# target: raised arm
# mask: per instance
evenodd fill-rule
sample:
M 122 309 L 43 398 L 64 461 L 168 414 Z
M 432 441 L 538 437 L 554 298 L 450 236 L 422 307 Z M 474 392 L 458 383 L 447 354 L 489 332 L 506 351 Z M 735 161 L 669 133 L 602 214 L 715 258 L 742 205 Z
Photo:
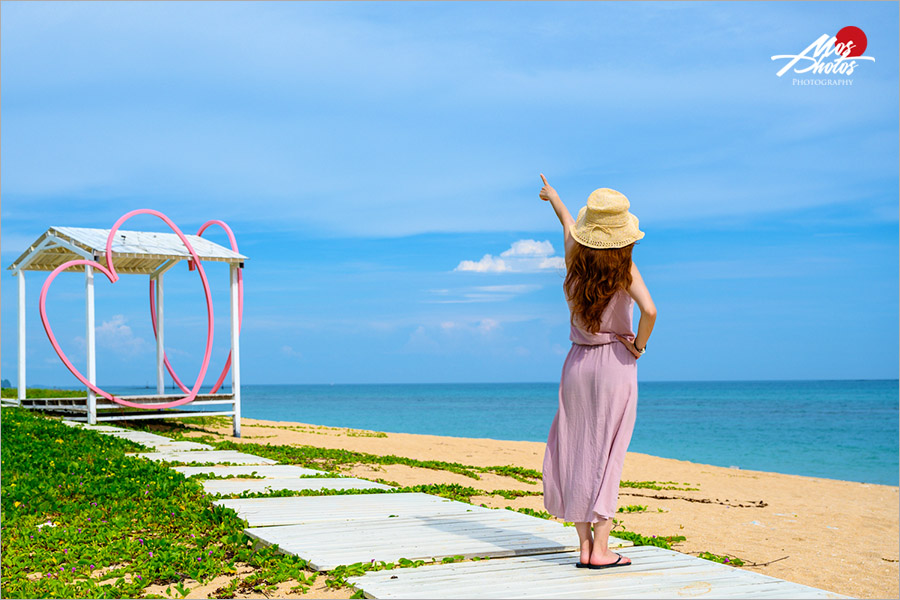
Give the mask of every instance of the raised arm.
M 549 201 L 553 208 L 563 227 L 565 244 L 567 249 L 570 244 L 570 234 L 569 230 L 570 226 L 574 224 L 574 220 L 566 206 L 563 204 L 554 188 L 550 186 L 543 174 L 539 175 L 545 184 L 538 194 L 542 200 Z

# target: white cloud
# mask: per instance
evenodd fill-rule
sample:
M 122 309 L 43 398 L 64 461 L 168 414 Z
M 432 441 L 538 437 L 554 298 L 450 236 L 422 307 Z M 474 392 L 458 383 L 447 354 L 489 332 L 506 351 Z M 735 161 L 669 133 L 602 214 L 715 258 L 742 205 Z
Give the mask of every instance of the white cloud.
M 530 239 L 523 239 L 513 243 L 510 248 L 500 253 L 500 257 L 496 257 L 490 254 L 486 254 L 478 261 L 465 260 L 461 261 L 454 271 L 466 271 L 488 273 L 508 272 L 515 273 L 535 272 L 564 269 L 565 265 L 564 257 L 554 256 L 555 251 L 550 241 L 538 241 Z
M 542 288 L 543 286 L 535 284 L 512 284 L 510 285 L 501 285 L 475 286 L 474 289 L 480 292 L 493 293 L 520 294 L 538 290 Z
M 429 334 L 425 327 L 420 325 L 412 332 L 403 348 L 404 352 L 421 353 L 439 353 L 442 349 L 441 345 L 436 342 Z
M 289 345 L 284 345 L 281 349 L 281 353 L 285 356 L 292 358 L 302 358 L 302 354 L 296 351 Z
M 513 243 L 510 249 L 506 250 L 501 253 L 501 257 L 518 256 L 549 256 L 553 254 L 554 250 L 552 244 L 548 241 L 539 242 L 535 240 L 527 239 L 523 239 Z
M 490 272 L 502 272 L 511 270 L 503 259 L 493 257 L 491 254 L 485 254 L 480 261 L 462 260 L 454 270 L 459 271 Z
M 533 284 L 511 284 L 505 285 L 474 286 L 462 288 L 455 290 L 443 289 L 427 291 L 442 297 L 441 299 L 425 301 L 431 303 L 446 304 L 505 301 L 520 295 L 541 289 L 543 285 Z
M 500 327 L 500 322 L 491 318 L 485 318 L 478 320 L 466 322 L 449 321 L 441 322 L 439 326 L 442 332 L 447 333 L 456 333 L 458 332 L 470 334 L 479 334 L 484 335 L 496 330 Z
M 486 318 L 482 320 L 478 323 L 477 330 L 483 334 L 486 334 L 499 327 L 499 322 L 493 319 Z
M 556 256 L 558 257 L 547 257 L 541 260 L 538 268 L 542 270 L 557 269 L 565 269 L 565 258 Z
M 501 324 L 499 320 L 486 317 L 479 319 L 449 320 L 415 327 L 404 346 L 404 351 L 411 352 L 442 353 L 451 353 L 464 349 L 472 350 L 473 342 L 477 346 L 481 341 L 496 340 L 494 334 L 501 330 Z
M 114 350 L 120 353 L 131 356 L 156 350 L 155 345 L 148 342 L 142 338 L 134 336 L 132 329 L 127 324 L 127 318 L 119 313 L 95 328 L 97 346 Z M 85 339 L 79 336 L 75 338 L 76 343 L 82 348 L 86 347 Z

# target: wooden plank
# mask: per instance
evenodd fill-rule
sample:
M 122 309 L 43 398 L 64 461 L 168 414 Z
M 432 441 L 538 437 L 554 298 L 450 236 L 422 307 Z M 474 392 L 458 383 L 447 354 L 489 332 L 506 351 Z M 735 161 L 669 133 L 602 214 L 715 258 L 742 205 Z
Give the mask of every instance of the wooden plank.
M 454 577 L 439 577 L 439 573 L 458 563 L 427 565 L 418 568 L 421 572 L 414 579 L 411 574 L 412 569 L 396 569 L 389 571 L 395 579 L 369 580 L 364 577 L 353 578 L 350 582 L 375 597 L 425 597 L 429 598 L 516 597 L 565 597 L 582 598 L 593 590 L 596 597 L 614 597 L 618 593 L 634 592 L 646 584 L 661 581 L 660 570 L 643 572 L 629 571 L 630 566 L 606 570 L 575 569 L 574 565 L 578 558 L 578 551 L 571 552 L 563 564 L 543 563 L 539 560 L 520 563 L 515 568 L 495 569 L 489 573 L 458 574 Z M 484 561 L 469 561 L 485 567 L 495 563 L 505 563 L 514 559 L 497 558 Z M 695 573 L 688 577 L 687 582 L 712 576 L 709 572 Z M 649 594 L 643 589 L 644 597 L 655 598 L 657 594 Z M 532 559 L 548 555 L 530 555 Z M 601 586 L 600 594 L 594 589 Z
M 366 593 L 366 597 L 383 598 L 612 598 L 754 597 L 847 597 L 840 595 L 667 550 L 648 546 L 640 546 L 619 550 L 633 560 L 632 565 L 606 570 L 575 569 L 573 563 L 579 559 L 579 552 L 573 552 L 467 562 L 368 572 L 362 576 L 348 578 L 349 582 Z
M 356 519 L 378 519 L 386 521 L 391 518 L 450 514 L 492 510 L 486 508 L 418 492 L 409 493 L 324 496 L 302 496 L 294 497 L 216 500 L 216 504 L 232 509 L 251 526 L 255 527 Z
M 816 588 L 812 588 L 808 590 L 800 588 L 795 588 L 786 593 L 784 589 L 765 591 L 754 591 L 752 597 L 755 598 L 789 598 L 793 599 L 820 598 L 854 598 L 852 597 Z
M 827 590 L 819 589 L 804 589 L 806 586 L 782 580 L 773 582 L 758 580 L 760 581 L 746 581 L 731 585 L 718 582 L 711 582 L 710 590 L 707 596 L 718 598 L 820 598 L 847 597 L 840 595 L 835 596 Z
M 68 414 L 87 415 L 87 409 L 86 405 L 73 402 L 69 400 L 63 400 L 57 401 L 48 399 L 39 401 L 30 400 L 26 399 L 19 404 L 27 409 L 43 411 L 54 413 L 64 413 Z
M 484 562 L 455 563 L 447 565 L 430 565 L 416 569 L 371 572 L 362 577 L 351 578 L 350 582 L 357 585 L 367 580 L 365 589 L 369 597 L 473 597 L 539 597 L 566 598 L 599 597 L 679 597 L 699 595 L 718 597 L 742 596 L 756 597 L 755 593 L 779 587 L 786 597 L 816 588 L 799 589 L 793 583 L 661 549 L 649 551 L 654 554 L 671 553 L 681 565 L 686 563 L 696 565 L 686 569 L 669 560 L 668 564 L 655 561 L 650 565 L 642 546 L 620 551 L 632 558 L 633 565 L 612 570 L 590 571 L 570 568 L 579 554 L 518 558 L 518 564 L 506 565 L 515 559 L 496 559 Z M 437 575 L 455 569 L 455 578 Z M 552 563 L 559 562 L 559 556 L 565 557 L 554 573 Z M 710 594 L 701 584 L 713 582 Z M 411 595 L 403 591 L 411 586 L 416 590 Z M 392 573 L 399 576 L 393 580 L 385 580 Z M 444 593 L 443 588 L 452 588 L 452 592 Z M 672 588 L 672 583 L 684 584 Z
M 728 583 L 718 579 L 705 579 L 699 576 L 697 581 L 681 581 L 678 585 L 671 588 L 662 588 L 658 585 L 646 584 L 618 592 L 608 593 L 601 595 L 585 595 L 584 591 L 562 595 L 553 594 L 541 597 L 560 598 L 604 598 L 627 599 L 653 598 L 674 599 L 689 597 L 724 598 L 757 598 L 761 597 L 788 598 L 847 598 L 847 596 L 836 595 L 826 590 L 811 592 L 795 588 L 789 582 L 748 584 L 738 589 L 732 588 L 732 593 L 722 591 L 718 588 L 730 588 Z M 518 594 L 504 597 L 534 597 L 528 595 Z
M 46 406 L 54 406 L 63 404 L 86 407 L 88 397 L 86 396 L 65 397 L 25 398 L 23 405 L 31 407 Z M 219 394 L 201 394 L 193 401 L 183 406 L 205 406 L 228 405 L 233 403 L 233 394 L 229 393 Z M 117 396 L 123 399 L 140 403 L 156 403 L 183 398 L 185 394 L 175 394 L 145 395 L 131 395 Z M 104 409 L 127 410 L 123 406 L 100 397 L 97 401 L 97 410 Z M 179 418 L 178 410 L 171 409 L 172 418 Z M 143 411 L 134 414 L 143 414 L 148 409 L 138 409 Z M 154 411 L 154 415 L 163 413 L 163 411 Z M 202 413 L 210 415 L 213 413 Z
M 702 595 L 714 585 L 731 585 L 737 580 L 734 574 L 711 570 L 706 567 L 687 569 L 682 565 L 641 571 L 629 566 L 606 570 L 575 569 L 574 563 L 579 558 L 575 553 L 565 564 L 542 568 L 531 565 L 515 570 L 505 571 L 488 581 L 481 576 L 463 580 L 447 580 L 436 586 L 429 582 L 419 582 L 415 585 L 417 593 L 433 597 L 444 597 L 442 589 L 452 585 L 454 597 L 467 598 L 476 593 L 480 597 L 515 598 L 539 597 L 570 598 L 596 597 L 601 598 L 636 597 L 651 598 Z M 394 597 L 404 597 L 408 592 L 392 593 Z M 704 584 L 692 589 L 699 581 Z
M 126 413 L 102 413 L 98 415 L 98 421 L 104 421 L 108 422 L 113 421 L 146 419 L 168 419 L 188 417 L 230 416 L 234 413 L 230 411 L 207 411 L 185 412 L 176 412 L 145 410 L 140 412 Z
M 113 437 L 125 439 L 150 446 L 157 446 L 161 444 L 172 444 L 171 438 L 147 432 L 128 430 L 121 430 L 117 431 L 112 431 L 100 432 Z M 108 429 L 117 429 L 111 427 Z
M 418 585 L 433 582 L 450 582 L 471 573 L 477 577 L 488 576 L 496 578 L 506 577 L 508 572 L 520 569 L 547 571 L 559 570 L 560 566 L 571 566 L 580 558 L 578 550 L 537 555 L 497 558 L 481 561 L 467 561 L 459 562 L 436 566 L 428 565 L 409 571 L 387 570 L 367 572 L 366 580 L 377 581 L 392 579 L 393 574 L 404 573 L 406 577 L 415 579 Z M 636 566 L 647 568 L 651 560 L 656 567 L 665 563 L 659 561 L 659 557 L 654 555 L 650 546 L 633 546 L 615 550 L 632 558 Z M 641 565 L 636 564 L 640 559 Z
M 448 517 L 457 516 L 464 517 L 459 519 L 443 518 L 437 525 L 443 530 L 461 533 L 469 531 L 475 534 L 483 534 L 493 536 L 517 536 L 524 530 L 532 532 L 546 529 L 552 532 L 563 530 L 576 539 L 577 535 L 574 529 L 555 521 L 546 520 L 504 509 L 489 509 L 472 506 L 470 511 L 455 513 L 445 513 L 433 516 Z M 427 514 L 411 515 L 385 519 L 360 519 L 348 514 L 341 517 L 346 521 L 358 521 L 365 520 L 366 531 L 374 535 L 388 535 L 400 528 L 417 528 L 428 524 L 432 516 Z M 306 523 L 303 530 L 307 536 L 330 535 L 329 523 Z M 388 502 L 396 496 L 402 496 L 406 493 L 396 494 L 372 494 L 372 496 L 383 498 Z M 629 541 L 611 538 L 610 543 L 614 545 L 634 545 Z M 342 541 L 342 547 L 366 543 L 355 539 Z M 400 502 L 396 507 L 400 510 Z
M 83 429 L 93 431 L 100 433 L 107 434 L 118 433 L 116 434 L 128 433 L 130 430 L 122 428 L 110 426 L 96 425 L 83 425 Z
M 181 451 L 138 453 L 126 453 L 126 455 L 142 457 L 157 461 L 165 461 L 185 463 L 214 463 L 218 464 L 227 463 L 250 465 L 255 464 L 276 464 L 277 461 L 235 451 L 223 451 L 214 450 L 210 451 Z
M 328 570 L 340 565 L 374 560 L 395 561 L 401 557 L 411 559 L 440 559 L 446 556 L 507 556 L 577 549 L 577 535 L 575 530 L 555 521 L 546 520 L 499 508 L 486 513 L 477 512 L 455 515 L 439 515 L 409 518 L 359 519 L 270 527 L 246 528 L 246 533 L 266 544 L 277 544 L 282 551 L 309 560 L 312 567 L 318 570 Z
M 325 474 L 321 471 L 292 465 L 265 465 L 263 466 L 238 466 L 216 467 L 175 467 L 174 469 L 188 477 L 201 474 L 206 474 L 218 477 L 226 477 L 230 475 L 234 477 L 248 476 L 255 474 L 269 479 L 299 477 L 305 475 Z
M 340 489 L 390 489 L 390 486 L 362 479 L 346 477 L 347 478 L 283 478 L 258 480 L 260 479 L 240 479 L 206 480 L 202 484 L 207 493 L 223 495 L 250 492 L 269 492 L 279 490 L 290 490 L 294 491 L 307 490 Z
M 414 585 L 399 575 L 392 583 L 403 583 L 404 587 L 391 587 L 383 583 L 376 586 L 355 581 L 351 583 L 362 585 L 371 597 L 392 598 L 512 598 L 615 598 L 622 594 L 635 594 L 639 597 L 650 598 L 665 597 L 665 593 L 653 588 L 653 583 L 661 580 L 661 571 L 650 572 L 646 575 L 635 573 L 615 573 L 629 567 L 620 567 L 613 570 L 597 570 L 575 569 L 573 559 L 553 569 L 534 570 L 530 568 L 504 571 L 491 580 L 479 577 L 472 581 L 462 579 L 446 582 L 436 587 L 423 587 L 423 581 L 419 581 Z M 691 574 L 692 578 L 702 579 L 707 574 Z M 444 565 L 428 565 L 428 569 L 435 570 Z M 692 596 L 688 590 L 681 590 L 687 596 Z M 507 559 L 493 559 L 487 562 L 498 561 Z
M 170 440 L 166 443 L 155 444 L 155 448 L 160 451 L 187 451 L 214 450 L 213 446 L 196 442 L 186 441 L 174 441 Z
M 480 598 L 549 598 L 562 599 L 601 598 L 621 599 L 630 598 L 676 598 L 695 597 L 722 598 L 734 597 L 745 598 L 756 598 L 770 594 L 778 598 L 791 598 L 804 593 L 776 583 L 747 584 L 739 588 L 732 586 L 726 576 L 697 573 L 686 574 L 684 579 L 668 580 L 665 572 L 654 572 L 645 577 L 634 578 L 624 574 L 614 574 L 601 571 L 588 571 L 574 575 L 570 572 L 565 572 L 563 579 L 533 580 L 534 574 L 527 572 L 512 574 L 516 579 L 506 579 L 473 589 L 473 586 L 467 586 L 464 591 L 440 589 L 430 590 L 422 589 L 388 593 L 380 592 L 369 597 L 390 598 L 472 598 L 474 593 Z M 816 597 L 831 597 L 823 589 Z M 733 589 L 734 594 L 722 593 L 722 589 Z

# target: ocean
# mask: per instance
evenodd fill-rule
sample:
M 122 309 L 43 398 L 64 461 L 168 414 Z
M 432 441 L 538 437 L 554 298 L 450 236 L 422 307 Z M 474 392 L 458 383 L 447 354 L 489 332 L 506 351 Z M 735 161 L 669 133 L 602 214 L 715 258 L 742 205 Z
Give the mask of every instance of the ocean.
M 898 486 L 898 380 L 823 380 L 797 381 L 639 382 L 637 419 L 629 451 L 705 464 Z M 383 431 L 450 436 L 545 442 L 558 405 L 558 383 L 482 384 L 304 385 L 244 385 L 242 407 L 244 417 Z

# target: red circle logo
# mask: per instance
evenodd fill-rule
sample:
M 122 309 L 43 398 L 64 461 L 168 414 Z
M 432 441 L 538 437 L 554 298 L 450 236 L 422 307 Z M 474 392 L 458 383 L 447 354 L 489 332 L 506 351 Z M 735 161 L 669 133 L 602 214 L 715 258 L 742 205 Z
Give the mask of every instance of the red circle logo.
M 867 38 L 864 32 L 860 28 L 853 26 L 846 26 L 839 31 L 836 35 L 835 45 L 839 54 L 843 55 L 847 58 L 861 56 L 864 52 L 867 46 Z M 849 53 L 846 52 L 849 47 Z

